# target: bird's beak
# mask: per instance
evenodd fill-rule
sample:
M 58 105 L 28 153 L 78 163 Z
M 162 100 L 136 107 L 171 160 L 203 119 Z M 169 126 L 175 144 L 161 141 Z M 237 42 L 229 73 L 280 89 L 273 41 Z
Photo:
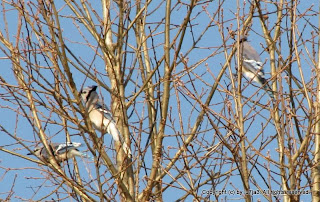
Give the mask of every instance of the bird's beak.
M 27 153 L 27 155 L 32 155 L 32 153 Z

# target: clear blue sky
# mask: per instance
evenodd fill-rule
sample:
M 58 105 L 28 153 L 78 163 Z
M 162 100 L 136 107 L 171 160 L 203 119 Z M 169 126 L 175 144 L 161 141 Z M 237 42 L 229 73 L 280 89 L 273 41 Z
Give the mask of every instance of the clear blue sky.
M 50 181 L 36 179 L 32 178 L 42 178 L 47 175 L 38 169 L 36 164 L 0 151 L 0 198 L 4 199 L 15 179 L 13 199 L 19 200 L 26 199 L 39 200 L 45 193 L 34 194 L 35 188 L 45 181 L 45 185 L 50 185 Z M 214 80 L 209 69 L 216 77 L 225 61 L 223 50 L 216 50 L 221 46 L 222 42 L 218 27 L 214 22 L 197 45 L 197 48 L 188 55 L 188 65 L 192 66 L 200 60 L 207 57 L 214 51 L 219 51 L 217 55 L 208 59 L 193 70 L 197 75 L 201 75 L 201 80 L 195 80 L 198 95 L 204 94 L 211 89 L 206 83 L 213 84 Z M 23 140 L 25 144 L 33 148 L 36 139 L 30 123 L 14 111 L 20 108 L 6 100 L 4 87 L 0 86 L 0 104 L 1 108 L 0 125 Z M 104 63 L 102 59 L 95 56 L 95 52 L 87 46 L 70 19 L 62 17 L 61 24 L 66 43 L 77 57 L 103 73 Z M 186 40 L 180 53 L 186 53 L 192 45 L 193 38 L 198 38 L 210 20 L 205 12 L 198 15 L 204 7 L 198 6 L 193 13 L 194 20 L 192 26 L 194 36 L 191 35 L 190 29 L 187 29 Z M 266 59 L 265 72 L 270 72 L 268 54 L 262 50 L 261 44 L 265 46 L 265 41 L 263 37 L 260 23 L 258 18 L 254 18 L 252 29 L 249 33 L 249 39 L 264 61 Z M 182 99 L 182 119 L 184 123 L 184 133 L 188 133 L 193 125 L 198 112 L 201 108 L 196 104 L 196 110 L 186 100 Z M 256 131 L 260 131 L 263 124 L 270 115 L 269 110 L 260 110 L 261 116 L 257 116 L 253 121 L 249 119 L 246 123 L 248 137 L 250 141 L 250 133 L 256 135 Z M 233 31 L 237 27 L 235 15 L 237 11 L 236 1 L 229 1 L 223 4 L 223 9 L 226 27 L 233 25 Z M 2 70 L 0 74 L 9 84 L 18 85 L 13 75 L 11 62 L 5 58 L 4 54 L 0 51 L 0 62 Z M 2 131 L 0 133 L 3 138 L 0 145 L 21 154 L 25 154 L 29 152 Z M 63 128 L 50 123 L 46 133 L 52 142 L 63 142 L 65 138 Z M 17 11 L 11 10 L 6 13 L 11 41 L 14 42 L 17 25 Z M 173 131 L 168 127 L 165 133 L 169 135 L 164 140 L 164 150 L 173 147 L 170 151 L 170 157 L 173 157 L 178 146 L 176 138 L 172 136 Z M 243 190 L 238 172 L 234 172 L 235 175 L 225 188 L 217 186 L 215 190 L 233 190 L 238 189 Z M 173 25 L 180 25 L 186 13 L 186 7 L 174 8 L 171 21 Z M 84 179 L 91 180 L 87 170 L 91 170 L 90 174 L 95 175 L 93 163 L 78 159 Z M 224 93 L 216 93 L 212 103 L 211 109 L 218 113 L 222 110 L 223 102 L 226 98 Z M 186 193 L 177 189 L 164 192 L 164 201 L 174 201 Z M 306 20 L 302 19 L 297 25 L 299 29 L 303 31 L 303 38 L 310 39 L 312 28 L 308 23 L 305 28 Z M 278 160 L 277 145 L 275 140 L 273 144 L 269 144 L 262 152 L 266 156 L 269 152 L 273 159 Z M 83 85 L 92 85 L 95 81 L 87 80 L 84 84 L 85 76 L 74 71 L 73 75 L 79 88 Z M 157 12 L 153 13 L 147 21 L 152 22 L 159 22 L 164 16 L 165 8 L 163 4 Z M 307 1 L 299 5 L 299 12 L 303 13 L 313 4 L 316 11 L 319 7 L 319 2 L 312 2 Z M 212 15 L 217 9 L 218 1 L 208 1 L 207 11 Z M 250 84 L 242 93 L 248 97 L 259 89 Z M 207 141 L 212 142 L 215 132 L 211 130 L 200 135 Z M 159 46 L 155 54 L 150 50 L 151 58 L 155 57 L 159 60 L 163 53 L 163 47 Z M 264 136 L 272 136 L 277 134 L 271 124 L 264 132 Z M 311 74 L 311 66 L 303 61 L 305 79 Z M 163 45 L 163 34 L 154 36 L 155 45 Z M 66 6 L 60 9 L 60 16 L 68 16 L 72 13 Z M 230 80 L 226 75 L 222 78 L 220 90 L 226 87 Z M 136 88 L 131 82 L 126 92 L 127 96 L 131 96 Z M 172 96 L 170 106 L 174 112 L 177 107 L 176 96 Z M 317 25 L 318 16 L 305 16 L 312 24 Z M 97 45 L 86 30 L 80 25 L 81 31 L 90 39 L 93 46 Z M 106 104 L 110 106 L 110 99 L 107 91 L 102 90 Z M 173 112 L 175 121 L 176 130 L 181 130 L 177 114 Z M 129 32 L 129 43 L 135 45 L 134 32 Z M 113 143 L 110 136 L 105 136 L 105 143 L 109 148 Z M 250 111 L 254 105 L 250 103 L 244 108 L 244 112 L 256 113 Z M 267 104 L 270 100 L 266 94 L 261 99 L 261 104 Z M 133 57 L 129 53 L 126 66 L 132 66 Z M 184 66 L 180 64 L 175 68 L 174 74 L 184 70 Z M 135 112 L 129 121 L 132 125 L 138 120 Z M 275 21 L 276 14 L 272 13 L 268 17 L 272 25 Z M 151 158 L 150 149 L 144 160 L 150 165 Z M 100 3 L 93 3 L 93 7 L 101 14 Z M 82 137 L 75 136 L 71 139 L 76 142 L 83 142 Z M 282 48 L 282 53 L 285 58 L 288 54 L 285 44 Z M 209 123 L 205 119 L 200 130 L 205 130 Z M 307 201 L 311 200 L 311 195 L 304 195 L 300 199 Z M 208 168 L 214 170 L 215 154 L 212 154 L 212 167 Z M 279 190 L 280 186 L 273 182 L 272 190 Z M 182 82 L 187 82 L 190 78 L 186 75 L 181 78 Z M 265 199 L 259 195 L 254 195 L 252 200 Z M 228 171 L 231 165 L 226 165 L 220 172 Z M 226 195 L 227 199 L 238 199 L 238 195 L 232 196 Z M 50 80 L 51 72 L 47 70 L 44 74 Z M 184 169 L 182 162 L 177 161 L 177 167 Z M 275 11 L 275 7 L 268 5 L 269 12 Z M 252 98 L 257 99 L 262 96 L 262 91 Z M 209 185 L 198 191 L 213 189 Z M 156 30 L 156 33 L 164 30 L 164 25 Z M 279 172 L 275 166 L 270 165 L 270 169 Z M 109 85 L 107 77 L 103 76 L 103 81 Z M 142 110 L 144 106 L 138 102 L 137 107 Z M 259 158 L 259 163 L 264 164 L 268 162 Z M 253 143 L 257 148 L 260 144 L 259 140 Z M 158 3 L 152 3 L 150 8 L 157 7 Z M 155 28 L 156 24 L 149 24 L 151 30 Z M 52 187 L 40 190 L 48 190 L 48 194 L 52 191 Z M 232 62 L 232 73 L 237 73 Z M 192 88 L 191 83 L 185 83 L 187 88 Z M 170 182 L 171 178 L 165 177 L 164 182 Z M 4 29 L 4 24 L 0 23 L 1 33 Z M 105 172 L 107 168 L 102 165 L 101 172 Z M 114 156 L 114 152 L 109 149 L 108 154 Z M 249 6 L 247 2 L 244 12 L 248 11 Z M 148 134 L 143 134 L 143 144 Z M 2 10 L 0 22 L 3 22 L 3 12 Z M 227 45 L 231 45 L 234 40 L 229 40 Z M 283 21 L 281 26 L 285 27 L 287 22 Z M 276 181 L 280 182 L 280 178 L 275 175 Z M 252 175 L 258 175 L 253 168 Z M 171 36 L 173 37 L 176 31 L 174 28 Z M 196 162 L 193 158 L 189 158 L 190 162 Z M 107 171 L 105 178 L 111 177 Z M 184 186 L 189 187 L 185 182 L 181 182 Z M 57 2 L 57 9 L 62 5 Z M 235 101 L 231 100 L 232 109 Z M 147 122 L 142 128 L 147 129 Z M 173 170 L 171 170 L 173 175 L 178 174 Z M 136 71 L 133 78 L 139 75 Z M 131 12 L 132 20 L 135 12 Z M 141 190 L 145 184 L 141 182 Z M 69 131 L 76 133 L 76 129 Z M 80 150 L 87 150 L 83 146 Z M 52 119 L 59 120 L 58 116 Z M 293 69 L 296 74 L 298 69 Z M 138 101 L 143 101 L 142 96 Z M 231 155 L 226 149 L 226 154 Z M 205 95 L 201 101 L 205 101 Z M 35 36 L 31 39 L 36 41 Z M 196 141 L 194 146 L 198 147 Z M 248 151 L 254 153 L 253 149 Z M 303 49 L 302 53 L 307 54 Z M 44 65 L 44 61 L 39 61 Z M 267 74 L 267 79 L 271 76 Z M 145 172 L 141 172 L 142 177 Z

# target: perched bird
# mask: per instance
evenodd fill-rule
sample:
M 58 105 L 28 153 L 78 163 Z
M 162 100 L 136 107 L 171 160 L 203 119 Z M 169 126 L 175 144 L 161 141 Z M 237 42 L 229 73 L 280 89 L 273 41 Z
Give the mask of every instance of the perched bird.
M 80 145 L 81 147 L 81 143 L 73 142 L 67 142 L 65 143 L 53 143 L 49 144 L 50 149 L 52 153 L 55 157 L 58 163 L 60 163 L 63 161 L 65 161 L 70 158 L 77 156 L 81 157 L 90 158 L 89 156 L 81 152 L 77 149 Z M 48 161 L 49 157 L 49 155 L 45 147 L 43 146 L 39 147 L 36 147 L 33 152 L 34 152 L 35 155 L 42 160 Z M 31 155 L 34 153 L 29 153 L 26 155 Z
M 251 46 L 247 40 L 247 37 L 242 37 L 240 40 L 240 50 L 238 50 L 238 53 L 240 57 L 241 60 L 242 58 L 242 69 L 244 74 L 247 78 L 256 82 L 262 86 L 273 100 L 274 98 L 273 91 L 266 81 L 264 72 L 263 68 L 263 64 L 258 54 L 255 49 Z
M 106 132 L 110 134 L 116 142 L 120 142 L 124 151 L 129 158 L 131 158 L 131 150 L 129 146 L 123 141 L 119 131 L 116 126 L 116 124 L 114 120 L 110 111 L 103 104 L 99 97 L 98 93 L 96 92 L 97 86 L 90 86 L 85 88 L 80 91 L 81 96 L 85 104 L 86 109 L 89 115 L 90 120 L 93 124 L 94 127 L 98 130 L 104 133 Z

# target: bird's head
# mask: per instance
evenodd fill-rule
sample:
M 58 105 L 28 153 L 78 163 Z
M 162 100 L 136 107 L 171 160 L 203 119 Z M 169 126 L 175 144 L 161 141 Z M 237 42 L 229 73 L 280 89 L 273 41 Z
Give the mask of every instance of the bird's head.
M 40 156 L 40 154 L 42 147 L 36 147 L 33 151 L 33 153 L 31 153 L 31 152 L 26 155 L 31 155 L 35 154 L 36 156 Z
M 81 88 L 80 95 L 81 97 L 86 104 L 90 99 L 93 96 L 97 96 L 96 90 L 97 88 L 97 86 L 93 85 L 94 86 L 89 86 L 82 89 Z

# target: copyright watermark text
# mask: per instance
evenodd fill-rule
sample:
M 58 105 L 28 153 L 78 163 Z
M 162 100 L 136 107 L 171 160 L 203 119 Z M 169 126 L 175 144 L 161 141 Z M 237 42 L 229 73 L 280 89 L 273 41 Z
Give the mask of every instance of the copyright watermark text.
M 260 189 L 254 190 L 245 191 L 237 190 L 227 190 L 225 189 L 221 190 L 217 190 L 211 189 L 209 190 L 202 190 L 201 194 L 204 195 L 263 195 L 287 195 L 304 195 L 311 194 L 311 190 L 285 190 L 287 191 L 281 190 L 258 190 Z

